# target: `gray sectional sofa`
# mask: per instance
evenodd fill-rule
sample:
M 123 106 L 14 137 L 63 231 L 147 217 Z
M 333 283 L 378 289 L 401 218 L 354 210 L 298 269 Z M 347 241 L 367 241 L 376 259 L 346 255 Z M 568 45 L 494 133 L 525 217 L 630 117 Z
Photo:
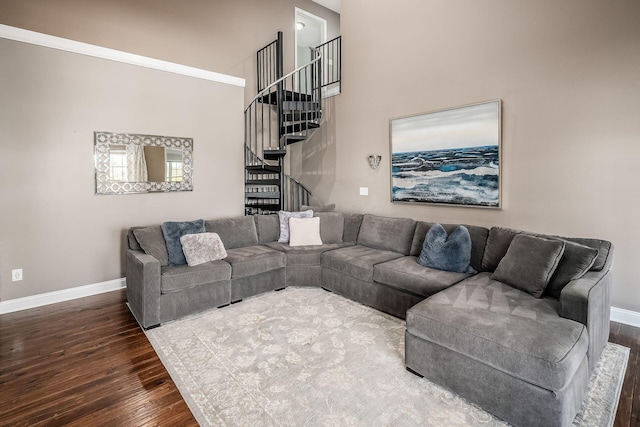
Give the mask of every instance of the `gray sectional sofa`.
M 146 328 L 208 308 L 223 306 L 257 294 L 290 286 L 314 286 L 326 289 L 406 320 L 406 368 L 444 386 L 510 423 L 519 426 L 570 426 L 584 397 L 590 376 L 608 339 L 613 248 L 610 242 L 596 239 L 576 239 L 537 235 L 517 230 L 466 225 L 471 239 L 471 266 L 476 273 L 449 272 L 424 267 L 417 262 L 427 232 L 433 224 L 410 219 L 330 212 L 318 214 L 323 245 L 293 247 L 279 241 L 279 220 L 277 215 L 262 215 L 205 221 L 206 231 L 218 233 L 229 255 L 224 259 L 193 267 L 171 265 L 163 259 L 160 226 L 134 227 L 128 233 L 127 268 L 127 294 L 131 310 L 142 326 Z M 548 249 L 549 254 L 517 251 L 530 237 Z M 540 275 L 551 284 L 546 292 L 522 288 L 522 280 L 535 282 Z M 541 255 L 549 270 L 539 274 L 534 268 L 537 255 Z M 585 251 L 592 254 L 591 262 L 579 261 Z M 450 234 L 458 225 L 444 224 L 445 230 Z

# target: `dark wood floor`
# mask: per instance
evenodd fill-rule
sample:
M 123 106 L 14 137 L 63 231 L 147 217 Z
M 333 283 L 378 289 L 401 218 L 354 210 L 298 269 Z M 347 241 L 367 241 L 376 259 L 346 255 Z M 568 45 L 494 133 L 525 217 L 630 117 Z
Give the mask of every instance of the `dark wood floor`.
M 164 426 L 193 426 L 197 424 L 170 377 L 143 333 L 126 307 L 124 290 L 0 316 L 0 426 L 15 426 L 23 425 L 132 426 L 157 425 Z M 640 329 L 612 322 L 610 341 L 632 348 L 615 423 L 615 426 L 640 426 Z
M 0 426 L 15 426 L 26 425 L 45 426 L 69 425 L 86 426 L 133 426 L 152 425 L 175 426 L 198 426 L 169 375 L 125 304 L 126 298 L 123 290 L 77 300 L 0 316 Z

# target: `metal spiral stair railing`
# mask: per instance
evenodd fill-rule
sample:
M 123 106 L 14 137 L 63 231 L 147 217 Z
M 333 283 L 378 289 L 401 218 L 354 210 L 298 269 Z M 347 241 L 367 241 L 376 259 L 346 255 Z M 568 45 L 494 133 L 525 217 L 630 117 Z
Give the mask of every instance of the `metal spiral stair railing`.
M 280 210 L 299 210 L 301 205 L 308 204 L 311 194 L 307 188 L 294 178 L 284 173 L 284 161 L 288 145 L 306 140 L 320 126 L 322 117 L 323 90 L 328 85 L 340 84 L 340 37 L 336 38 L 314 49 L 311 61 L 284 76 L 279 77 L 282 73 L 282 33 L 278 33 L 278 39 L 257 52 L 259 93 L 253 98 L 244 111 L 245 166 L 245 213 L 250 214 L 270 213 Z M 324 57 L 338 54 L 335 65 L 330 68 L 324 67 Z M 324 78 L 330 82 L 325 84 Z

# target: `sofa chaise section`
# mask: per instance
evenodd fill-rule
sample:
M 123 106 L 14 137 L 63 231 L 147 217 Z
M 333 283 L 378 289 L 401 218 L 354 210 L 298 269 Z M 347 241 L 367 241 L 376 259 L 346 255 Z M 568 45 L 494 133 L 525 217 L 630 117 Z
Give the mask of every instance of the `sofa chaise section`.
M 539 298 L 492 278 L 492 274 L 506 253 L 514 236 L 525 232 L 494 227 L 489 233 L 482 264 L 484 271 L 437 293 L 408 310 L 405 340 L 405 362 L 408 369 L 455 392 L 515 426 L 567 426 L 571 424 L 585 395 L 590 375 L 607 341 L 609 322 L 609 291 L 611 284 L 612 245 L 608 242 L 592 239 L 567 239 L 598 250 L 598 255 L 590 270 L 581 277 L 570 281 L 561 291 L 559 298 L 546 293 Z M 554 236 L 543 236 L 548 239 L 560 239 Z
M 551 298 L 540 299 L 491 279 L 491 273 L 480 273 L 419 303 L 407 312 L 406 351 L 406 367 L 478 404 L 484 409 L 511 423 L 522 426 L 564 426 L 570 424 L 579 408 L 585 393 L 589 378 L 587 354 L 588 338 L 586 329 L 582 324 L 559 316 L 556 310 L 559 303 Z

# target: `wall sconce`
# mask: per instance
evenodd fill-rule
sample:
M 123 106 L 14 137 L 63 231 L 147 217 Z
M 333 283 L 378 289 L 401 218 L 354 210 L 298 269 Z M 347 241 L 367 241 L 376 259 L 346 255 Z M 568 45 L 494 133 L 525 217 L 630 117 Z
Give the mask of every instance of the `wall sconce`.
M 367 158 L 370 166 L 373 170 L 377 169 L 381 161 L 382 156 L 380 155 L 369 155 Z

